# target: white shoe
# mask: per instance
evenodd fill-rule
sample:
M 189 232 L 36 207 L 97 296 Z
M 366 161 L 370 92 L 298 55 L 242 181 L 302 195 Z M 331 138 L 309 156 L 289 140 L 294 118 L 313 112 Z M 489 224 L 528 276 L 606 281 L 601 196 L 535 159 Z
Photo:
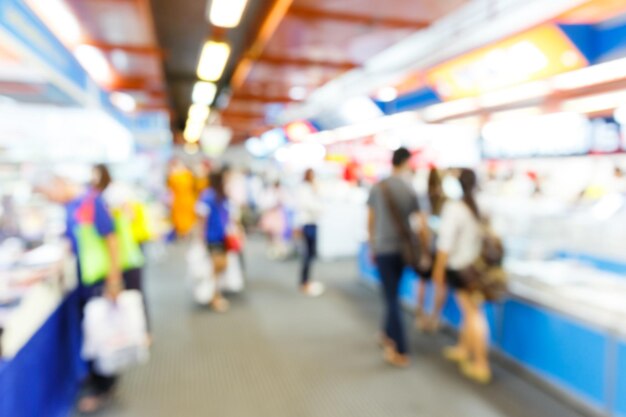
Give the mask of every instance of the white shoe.
M 322 283 L 316 282 L 311 282 L 303 290 L 306 295 L 313 298 L 321 296 L 325 291 L 325 287 Z

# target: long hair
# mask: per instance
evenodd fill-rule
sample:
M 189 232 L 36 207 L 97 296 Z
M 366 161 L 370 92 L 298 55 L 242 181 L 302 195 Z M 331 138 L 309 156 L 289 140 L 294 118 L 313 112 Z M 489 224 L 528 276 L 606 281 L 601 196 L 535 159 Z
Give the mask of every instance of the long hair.
M 469 208 L 477 220 L 481 219 L 480 218 L 480 213 L 474 196 L 474 192 L 477 184 L 477 178 L 475 173 L 472 169 L 463 168 L 460 173 L 459 180 L 461 187 L 463 191 L 463 195 L 462 199 Z
M 214 171 L 209 174 L 209 182 L 210 186 L 215 192 L 219 200 L 225 200 L 226 196 L 224 180 L 224 175 L 223 171 Z
M 428 180 L 428 191 L 427 191 L 431 209 L 432 215 L 440 215 L 443 205 L 445 201 L 445 196 L 443 192 L 442 185 L 442 180 L 441 176 L 439 172 L 436 168 L 432 168 L 429 173 Z

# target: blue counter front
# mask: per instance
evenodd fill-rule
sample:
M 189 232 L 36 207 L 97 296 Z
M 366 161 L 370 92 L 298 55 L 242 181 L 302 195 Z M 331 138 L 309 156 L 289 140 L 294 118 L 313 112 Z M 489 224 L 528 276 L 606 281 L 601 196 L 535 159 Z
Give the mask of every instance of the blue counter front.
M 81 340 L 79 299 L 77 291 L 69 295 L 33 337 L 20 351 L 15 357 L 6 362 L 0 362 L 0 417 L 64 417 L 68 416 L 78 391 L 81 377 L 85 374 L 85 367 L 80 357 Z
M 513 296 L 499 304 L 488 304 L 485 308 L 490 323 L 493 348 L 516 362 L 547 382 L 593 409 L 606 415 L 626 417 L 626 342 L 618 340 L 611 332 L 597 328 L 555 311 Z M 379 284 L 378 272 L 370 260 L 368 248 L 364 245 L 359 256 L 359 267 L 361 278 L 370 283 Z M 401 298 L 408 307 L 415 307 L 417 276 L 408 270 L 401 285 Z M 461 316 L 454 300 L 451 296 L 444 309 L 443 318 L 447 324 L 457 328 Z M 429 288 L 427 299 L 427 309 L 433 305 L 433 291 Z M 617 345 L 617 355 L 611 355 L 611 346 Z

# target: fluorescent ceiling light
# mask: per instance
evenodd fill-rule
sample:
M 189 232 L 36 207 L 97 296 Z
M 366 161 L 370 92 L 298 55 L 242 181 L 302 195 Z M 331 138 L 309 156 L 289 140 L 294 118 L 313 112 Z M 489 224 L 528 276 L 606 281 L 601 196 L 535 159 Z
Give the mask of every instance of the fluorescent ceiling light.
M 44 20 L 50 25 L 57 36 L 66 42 L 74 45 L 79 43 L 83 38 L 82 28 L 79 21 L 76 16 L 64 0 L 36 0 L 33 5 L 35 9 L 39 12 Z
M 626 58 L 616 60 L 604 63 L 563 74 L 553 77 L 553 83 L 554 87 L 560 90 L 572 90 L 614 81 L 626 78 Z
M 201 54 L 197 70 L 197 74 L 200 79 L 213 82 L 218 81 L 221 77 L 224 71 L 230 55 L 230 46 L 225 42 L 207 41 L 204 45 Z
M 113 75 L 111 67 L 106 57 L 101 50 L 93 46 L 83 44 L 75 48 L 74 54 L 81 64 L 93 79 L 99 83 L 103 83 L 105 84 L 111 82 Z
M 184 140 L 190 143 L 195 143 L 199 141 L 205 127 L 205 122 L 200 122 L 189 120 L 187 120 L 186 128 L 183 133 Z
M 212 104 L 215 98 L 217 92 L 217 88 L 215 84 L 208 82 L 204 82 L 200 81 L 195 83 L 192 93 L 192 100 L 194 104 L 200 104 L 208 106 Z
M 137 106 L 136 101 L 134 97 L 126 93 L 119 92 L 115 92 L 110 95 L 110 99 L 113 104 L 118 108 L 126 113 L 130 113 L 136 110 Z
M 211 6 L 209 10 L 209 21 L 215 26 L 227 28 L 233 28 L 239 25 L 244 11 L 247 4 L 247 0 L 211 0 Z
M 626 103 L 626 89 L 612 92 L 594 95 L 573 99 L 563 102 L 561 109 L 565 111 L 587 114 L 585 113 L 591 113 L 618 108 Z
M 200 104 L 194 104 L 190 106 L 188 116 L 188 120 L 192 122 L 203 122 L 203 123 L 207 121 L 210 114 L 210 109 L 208 106 Z
M 380 89 L 377 93 L 376 97 L 378 101 L 385 102 L 390 102 L 395 100 L 398 96 L 398 92 L 396 88 L 392 87 L 385 87 Z

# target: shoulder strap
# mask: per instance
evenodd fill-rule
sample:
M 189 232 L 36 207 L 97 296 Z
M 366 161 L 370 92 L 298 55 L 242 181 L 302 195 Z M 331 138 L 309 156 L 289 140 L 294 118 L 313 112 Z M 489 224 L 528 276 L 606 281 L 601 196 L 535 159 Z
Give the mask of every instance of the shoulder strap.
M 410 242 L 411 240 L 410 232 L 406 226 L 406 224 L 403 220 L 399 208 L 394 199 L 386 179 L 380 183 L 381 190 L 392 218 L 396 230 L 402 239 L 406 242 Z

